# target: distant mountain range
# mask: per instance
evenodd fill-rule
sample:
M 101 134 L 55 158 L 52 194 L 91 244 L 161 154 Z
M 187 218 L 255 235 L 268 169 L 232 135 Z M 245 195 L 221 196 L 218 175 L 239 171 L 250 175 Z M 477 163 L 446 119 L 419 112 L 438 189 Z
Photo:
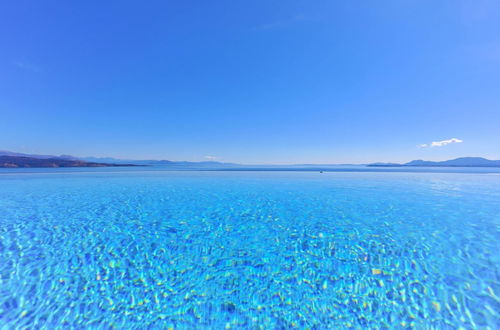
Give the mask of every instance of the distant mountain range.
M 193 167 L 237 167 L 242 165 L 230 163 L 211 161 L 192 162 L 186 161 L 181 161 L 159 160 L 129 160 L 119 159 L 107 157 L 102 158 L 94 157 L 83 157 L 80 159 L 87 161 L 107 163 L 112 163 L 121 164 L 126 163 L 140 165 L 163 166 L 188 168 Z
M 267 169 L 271 170 L 288 169 L 299 170 L 303 169 L 314 170 L 318 170 L 344 166 L 361 166 L 350 164 L 306 164 L 284 165 L 247 165 L 232 163 L 209 161 L 196 162 L 161 160 L 128 160 L 106 157 L 102 158 L 92 157 L 82 157 L 80 158 L 68 155 L 59 155 L 61 156 L 29 154 L 0 150 L 0 167 L 94 167 L 117 166 L 158 166 L 167 167 L 174 170 L 205 169 L 209 170 L 214 169 L 240 170 L 245 169 L 251 170 L 255 169 L 260 170 Z M 432 161 L 416 160 L 403 164 L 393 163 L 376 163 L 365 165 L 371 167 L 500 167 L 500 160 L 490 160 L 479 157 L 463 157 L 451 160 L 436 162 Z
M 43 155 L 19 153 L 4 150 L 0 150 L 0 167 L 7 167 L 11 168 L 20 167 L 98 167 L 121 166 L 166 166 L 172 169 L 201 169 L 224 168 L 234 168 L 242 166 L 238 164 L 217 162 L 213 161 L 194 162 L 161 160 L 126 160 L 107 157 L 106 158 L 88 157 L 82 157 L 80 158 L 69 155 L 62 155 L 58 156 L 52 155 Z
M 29 154 L 13 152 L 4 150 L 0 150 L 0 156 L 24 157 L 25 157 L 41 159 L 56 159 L 77 160 L 83 160 L 69 155 L 62 155 L 58 156 L 52 155 L 47 155 Z
M 435 162 L 435 161 L 414 160 L 407 163 L 402 164 L 392 163 L 376 163 L 370 164 L 367 166 L 380 167 L 401 167 L 405 166 L 418 167 L 500 167 L 500 160 L 489 160 L 484 158 L 478 157 L 463 157 L 451 160 Z
M 81 160 L 77 160 L 61 158 L 41 158 L 18 156 L 0 156 L 0 168 L 32 168 L 49 167 L 53 168 L 62 167 L 101 167 L 124 166 L 136 166 L 138 165 L 126 164 L 99 163 L 93 162 L 89 162 Z

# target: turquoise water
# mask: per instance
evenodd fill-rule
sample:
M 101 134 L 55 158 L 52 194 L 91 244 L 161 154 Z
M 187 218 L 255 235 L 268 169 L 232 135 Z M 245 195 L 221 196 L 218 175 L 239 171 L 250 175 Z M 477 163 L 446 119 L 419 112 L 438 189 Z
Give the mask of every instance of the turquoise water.
M 499 328 L 500 174 L 491 173 L 283 172 L 175 172 L 148 170 L 54 170 L 4 170 L 0 172 L 0 327 L 61 328 L 281 328 L 375 328 L 392 327 L 439 328 Z

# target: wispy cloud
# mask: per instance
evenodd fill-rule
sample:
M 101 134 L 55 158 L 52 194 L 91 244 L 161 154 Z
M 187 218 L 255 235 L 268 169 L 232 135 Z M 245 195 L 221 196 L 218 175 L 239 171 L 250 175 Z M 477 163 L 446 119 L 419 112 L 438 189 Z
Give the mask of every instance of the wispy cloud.
M 463 23 L 468 24 L 477 24 L 478 22 L 491 20 L 492 21 L 497 20 L 498 12 L 500 9 L 500 3 L 496 0 L 478 0 L 474 1 L 463 1 L 457 2 L 459 10 L 459 17 Z
M 208 155 L 203 157 L 208 160 L 214 160 L 218 158 L 216 156 L 212 156 Z
M 428 144 L 421 144 L 417 146 L 421 148 L 432 147 L 440 147 L 445 146 L 449 144 L 456 143 L 461 143 L 464 141 L 456 138 L 451 138 L 451 139 L 439 141 L 432 142 Z
M 20 69 L 37 73 L 42 71 L 41 68 L 31 63 L 25 61 L 21 61 L 17 60 L 19 61 L 14 61 L 13 64 L 14 65 Z
M 300 14 L 298 15 L 297 15 L 267 23 L 256 26 L 251 29 L 254 30 L 267 30 L 281 27 L 296 23 L 297 22 L 303 21 L 306 19 L 304 15 Z
M 472 44 L 465 49 L 467 56 L 472 56 L 478 59 L 478 60 L 493 61 L 497 62 L 500 61 L 500 39 L 495 39 L 497 40 L 476 44 Z

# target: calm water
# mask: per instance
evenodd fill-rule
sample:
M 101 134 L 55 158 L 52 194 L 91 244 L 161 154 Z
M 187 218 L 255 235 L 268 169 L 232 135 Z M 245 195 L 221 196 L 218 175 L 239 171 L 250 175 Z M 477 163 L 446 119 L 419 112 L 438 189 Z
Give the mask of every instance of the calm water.
M 4 170 L 0 172 L 0 327 L 151 328 L 342 328 L 414 327 L 419 328 L 498 328 L 500 304 L 499 266 L 500 234 L 500 175 L 492 173 L 424 173 L 368 172 L 364 173 L 270 172 L 173 172 L 135 169 L 122 171 L 108 170 L 37 170 Z

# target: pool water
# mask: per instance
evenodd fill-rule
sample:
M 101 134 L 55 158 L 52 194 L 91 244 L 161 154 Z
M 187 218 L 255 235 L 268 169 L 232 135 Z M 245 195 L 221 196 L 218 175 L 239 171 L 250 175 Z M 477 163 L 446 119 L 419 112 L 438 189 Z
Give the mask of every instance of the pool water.
M 498 328 L 500 305 L 500 175 L 491 173 L 413 173 L 223 172 L 115 171 L 109 170 L 55 171 L 30 172 L 12 170 L 0 172 L 0 328 L 189 328 L 316 329 L 333 328 Z

